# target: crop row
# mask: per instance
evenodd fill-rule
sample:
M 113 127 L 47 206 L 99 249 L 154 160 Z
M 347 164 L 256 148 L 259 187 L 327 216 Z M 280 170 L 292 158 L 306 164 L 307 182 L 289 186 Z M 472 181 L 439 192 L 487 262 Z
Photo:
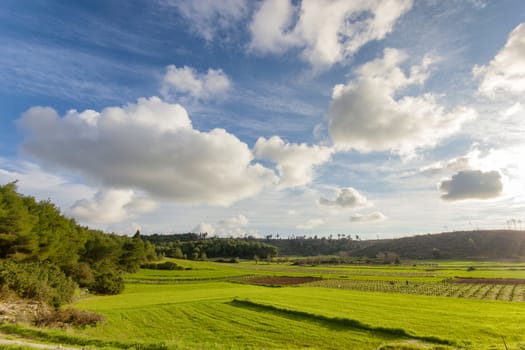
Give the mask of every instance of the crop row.
M 479 299 L 485 299 L 507 301 L 517 301 L 521 302 L 525 301 L 525 285 L 521 284 L 499 284 L 477 283 L 462 283 L 440 282 L 433 283 L 417 282 L 408 282 L 377 280 L 327 279 L 326 279 L 305 284 L 305 286 L 310 286 L 358 290 L 362 291 L 411 294 Z

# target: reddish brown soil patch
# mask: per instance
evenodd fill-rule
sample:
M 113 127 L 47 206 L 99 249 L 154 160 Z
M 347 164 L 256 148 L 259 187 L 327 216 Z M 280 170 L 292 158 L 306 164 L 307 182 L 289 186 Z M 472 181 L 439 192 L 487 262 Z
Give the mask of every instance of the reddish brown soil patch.
M 252 278 L 245 281 L 247 283 L 261 285 L 279 286 L 294 285 L 317 281 L 321 280 L 323 278 L 311 277 L 286 277 L 262 277 Z
M 451 281 L 455 283 L 459 283 L 490 284 L 525 284 L 525 279 L 502 278 L 455 278 Z

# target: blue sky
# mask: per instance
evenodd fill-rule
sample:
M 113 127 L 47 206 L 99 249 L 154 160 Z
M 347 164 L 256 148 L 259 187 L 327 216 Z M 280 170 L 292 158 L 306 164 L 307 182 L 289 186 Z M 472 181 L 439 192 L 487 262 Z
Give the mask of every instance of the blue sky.
M 128 1 L 6 1 L 0 9 L 0 125 L 0 183 L 18 180 L 19 192 L 41 199 L 51 198 L 64 212 L 81 223 L 122 234 L 203 231 L 217 235 L 297 235 L 358 234 L 364 238 L 392 237 L 457 229 L 520 227 L 525 217 L 525 121 L 525 2 L 518 0 L 380 0 L 370 1 L 322 0 Z

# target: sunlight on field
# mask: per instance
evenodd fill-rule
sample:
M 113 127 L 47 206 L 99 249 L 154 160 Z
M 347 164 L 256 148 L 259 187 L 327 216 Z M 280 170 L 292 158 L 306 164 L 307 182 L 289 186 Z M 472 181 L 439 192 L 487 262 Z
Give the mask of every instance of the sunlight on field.
M 295 266 L 288 264 L 243 262 L 234 264 L 172 260 L 188 269 L 175 271 L 143 270 L 126 276 L 127 284 L 124 294 L 112 296 L 89 296 L 75 303 L 74 307 L 94 311 L 107 317 L 105 323 L 93 328 L 46 331 L 42 334 L 64 334 L 74 343 L 88 343 L 94 348 L 115 348 L 140 347 L 150 349 L 299 349 L 303 348 L 324 349 L 503 349 L 503 338 L 510 350 L 525 346 L 523 327 L 525 320 L 525 284 L 508 284 L 474 283 L 482 278 L 512 278 L 514 282 L 525 279 L 524 264 L 459 262 L 435 262 L 422 264 L 361 266 Z M 297 285 L 278 285 L 294 279 L 281 276 L 300 277 L 307 283 Z M 473 283 L 452 283 L 454 277 L 471 277 Z M 273 287 L 252 284 L 266 279 Z

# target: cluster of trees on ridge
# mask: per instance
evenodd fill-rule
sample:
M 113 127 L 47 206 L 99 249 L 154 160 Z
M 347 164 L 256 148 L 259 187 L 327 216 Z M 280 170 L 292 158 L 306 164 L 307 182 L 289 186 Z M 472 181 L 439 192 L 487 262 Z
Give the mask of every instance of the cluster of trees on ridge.
M 25 298 L 38 299 L 56 306 L 70 301 L 77 286 L 88 288 L 91 292 L 103 294 L 118 294 L 125 287 L 120 273 L 137 271 L 140 265 L 157 258 L 152 244 L 144 241 L 138 233 L 133 237 L 121 236 L 87 228 L 79 225 L 72 219 L 67 218 L 61 214 L 59 209 L 49 200 L 37 201 L 32 197 L 22 195 L 16 192 L 16 183 L 13 182 L 0 187 L 0 294 L 13 293 Z
M 385 240 L 381 240 L 352 252 L 358 256 L 376 256 L 382 252 L 395 252 L 404 258 L 413 259 L 466 259 L 489 260 L 525 260 L 525 231 L 509 230 L 476 230 L 474 231 L 460 231 L 421 235 Z
M 477 230 L 473 231 L 461 231 L 419 235 L 394 239 L 368 240 L 353 239 L 350 235 L 339 235 L 335 237 L 309 237 L 299 236 L 281 239 L 268 235 L 265 239 L 250 237 L 237 239 L 229 238 L 207 238 L 205 234 L 194 234 L 196 233 L 144 236 L 143 238 L 155 244 L 157 253 L 164 256 L 191 259 L 225 257 L 235 257 L 251 259 L 256 256 L 262 259 L 279 255 L 283 257 L 290 256 L 318 258 L 308 260 L 313 262 L 318 261 L 329 263 L 362 262 L 379 263 L 396 263 L 403 259 L 446 259 L 525 260 L 525 231 L 509 230 Z
M 198 259 L 205 260 L 209 258 L 231 258 L 252 259 L 256 257 L 263 259 L 270 259 L 278 255 L 278 249 L 274 246 L 261 241 L 254 239 L 216 238 L 217 237 L 206 238 L 206 234 L 187 233 L 187 234 L 162 235 L 156 234 L 142 237 L 155 245 L 156 253 L 160 256 L 176 258 L 197 260 Z

